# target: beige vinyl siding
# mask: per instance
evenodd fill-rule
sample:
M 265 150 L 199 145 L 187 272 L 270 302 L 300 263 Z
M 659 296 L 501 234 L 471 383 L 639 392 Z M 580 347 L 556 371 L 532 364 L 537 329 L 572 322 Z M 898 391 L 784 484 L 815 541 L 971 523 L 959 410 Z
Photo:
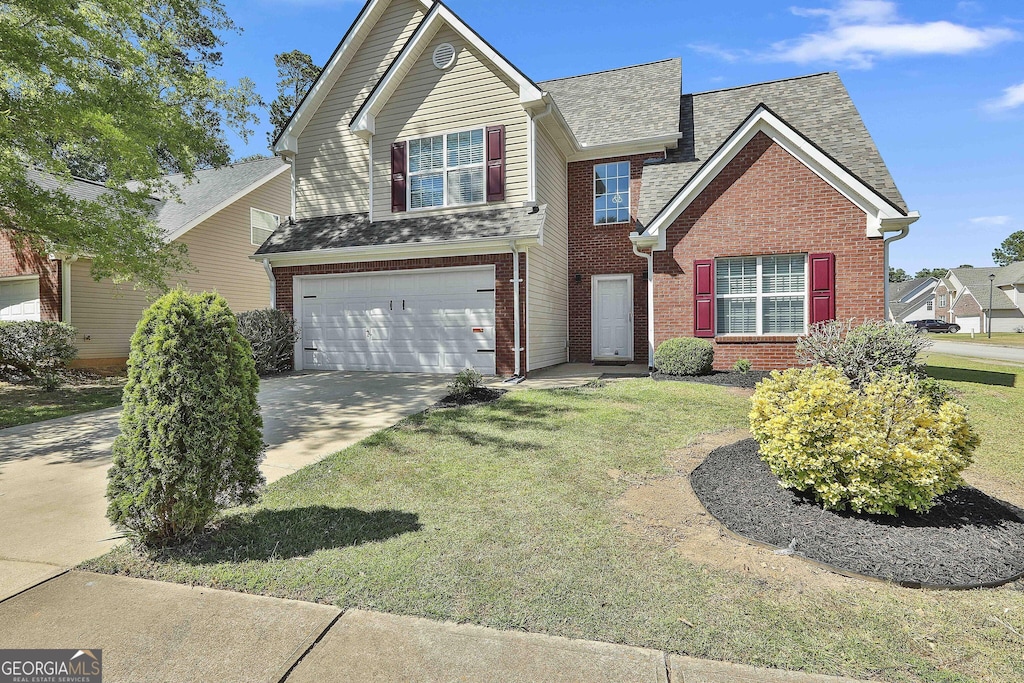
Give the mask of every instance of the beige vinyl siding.
M 233 311 L 237 312 L 270 307 L 270 281 L 262 264 L 248 258 L 260 246 L 251 244 L 250 221 L 250 208 L 256 208 L 287 217 L 290 204 L 290 180 L 288 171 L 285 171 L 236 202 L 215 214 L 179 238 L 178 242 L 188 247 L 188 259 L 196 271 L 182 274 L 178 280 L 190 291 L 216 291 L 225 297 Z
M 566 160 L 539 124 L 536 137 L 537 185 L 537 202 L 547 205 L 543 236 L 544 246 L 531 248 L 528 253 L 527 297 L 528 301 L 528 346 L 527 368 L 533 370 L 566 361 L 568 301 L 568 223 Z
M 506 125 L 506 202 L 436 210 L 416 211 L 416 214 L 435 214 L 521 204 L 527 197 L 527 116 L 519 102 L 516 86 L 509 82 L 473 48 L 449 27 L 443 26 L 437 31 L 376 118 L 373 142 L 374 164 L 374 221 L 410 216 L 410 213 L 391 214 L 390 167 L 390 146 L 395 141 L 488 126 Z M 445 71 L 433 67 L 432 58 L 435 47 L 444 42 L 451 43 L 456 51 L 455 64 Z
M 349 127 L 350 120 L 425 15 L 422 4 L 413 0 L 394 0 L 384 11 L 339 77 L 298 138 L 298 152 L 296 156 L 296 215 L 300 218 L 368 211 L 368 143 L 350 132 Z
M 269 307 L 269 281 L 262 265 L 248 258 L 259 247 L 250 243 L 250 206 L 286 217 L 290 203 L 290 174 L 285 172 L 218 212 L 182 236 L 177 242 L 187 244 L 189 261 L 196 270 L 168 278 L 170 286 L 180 285 L 193 292 L 216 291 L 223 295 L 235 312 Z M 143 292 L 133 290 L 130 284 L 117 286 L 108 280 L 94 281 L 90 275 L 91 261 L 79 260 L 72 264 L 71 289 L 71 323 L 76 329 L 80 359 L 122 359 L 128 356 L 130 338 L 144 309 L 148 306 L 152 297 Z

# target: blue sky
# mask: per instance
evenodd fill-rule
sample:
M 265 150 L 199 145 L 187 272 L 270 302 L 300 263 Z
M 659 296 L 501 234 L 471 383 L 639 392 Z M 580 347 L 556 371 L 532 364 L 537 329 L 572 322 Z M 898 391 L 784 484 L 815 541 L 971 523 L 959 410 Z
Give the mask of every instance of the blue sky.
M 920 268 L 991 264 L 991 251 L 1013 230 L 1024 229 L 1024 4 L 1016 0 L 795 0 L 791 3 L 739 0 L 724 2 L 664 0 L 449 0 L 449 6 L 535 81 L 680 56 L 683 61 L 683 92 L 701 91 L 830 70 L 838 70 L 909 205 L 923 215 L 908 237 L 892 246 L 892 263 L 912 273 Z M 363 4 L 353 0 L 225 0 L 229 14 L 244 32 L 228 36 L 221 76 L 230 82 L 249 75 L 268 102 L 276 95 L 273 54 L 298 48 L 310 54 L 322 66 Z M 247 145 L 232 136 L 235 156 L 266 152 L 266 119 Z

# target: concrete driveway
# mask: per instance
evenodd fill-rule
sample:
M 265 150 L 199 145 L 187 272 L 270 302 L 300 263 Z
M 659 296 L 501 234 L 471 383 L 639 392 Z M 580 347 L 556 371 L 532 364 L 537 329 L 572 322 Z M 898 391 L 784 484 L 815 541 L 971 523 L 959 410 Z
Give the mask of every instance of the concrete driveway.
M 107 550 L 122 540 L 106 520 L 106 472 L 110 462 L 110 448 L 118 430 L 119 408 L 115 408 L 0 430 L 0 599 Z M 444 394 L 447 377 L 437 375 L 327 372 L 297 374 L 262 380 L 259 398 L 264 418 L 264 439 L 269 445 L 262 469 L 269 483 L 429 406 Z

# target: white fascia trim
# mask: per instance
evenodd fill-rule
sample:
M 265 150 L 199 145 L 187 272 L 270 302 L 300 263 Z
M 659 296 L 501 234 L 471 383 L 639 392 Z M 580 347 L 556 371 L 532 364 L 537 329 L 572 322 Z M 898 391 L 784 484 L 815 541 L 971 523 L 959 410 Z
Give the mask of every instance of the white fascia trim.
M 678 145 L 678 140 L 682 137 L 682 133 L 673 133 L 624 142 L 599 145 L 582 145 L 568 157 L 568 161 L 573 162 L 628 155 L 651 153 L 664 153 L 666 149 L 675 149 Z
M 828 183 L 867 214 L 866 237 L 881 237 L 884 230 L 895 230 L 910 224 L 919 218 L 915 211 L 906 216 L 882 198 L 873 190 L 803 138 L 800 134 L 767 109 L 761 105 L 666 206 L 651 221 L 644 232 L 645 236 L 659 237 L 658 250 L 665 250 L 667 229 L 689 205 L 720 173 L 756 134 L 764 133 L 813 172 Z
M 169 243 L 179 238 L 192 229 L 222 210 L 241 199 L 261 186 L 285 172 L 291 170 L 291 164 L 283 163 L 280 167 L 221 202 L 211 209 L 168 234 L 166 239 Z
M 510 80 L 517 85 L 520 103 L 526 106 L 539 102 L 543 94 L 535 85 L 444 5 L 436 2 L 378 83 L 374 90 L 361 106 L 349 128 L 356 135 L 364 136 L 372 132 L 375 116 L 379 113 L 442 24 L 449 26 L 505 75 Z
M 279 267 L 374 260 L 394 260 L 487 254 L 509 253 L 509 237 L 452 241 L 433 244 L 421 244 L 379 245 L 269 254 L 254 254 L 250 259 L 260 261 L 267 260 L 273 267 Z M 527 247 L 538 243 L 538 238 L 528 237 L 513 240 L 519 247 Z
M 392 0 L 369 0 L 358 15 L 340 44 L 299 106 L 272 151 L 284 155 L 297 153 L 297 141 L 308 122 L 319 107 L 353 57 L 366 36 Z M 429 10 L 432 4 L 429 0 L 418 0 L 425 10 Z

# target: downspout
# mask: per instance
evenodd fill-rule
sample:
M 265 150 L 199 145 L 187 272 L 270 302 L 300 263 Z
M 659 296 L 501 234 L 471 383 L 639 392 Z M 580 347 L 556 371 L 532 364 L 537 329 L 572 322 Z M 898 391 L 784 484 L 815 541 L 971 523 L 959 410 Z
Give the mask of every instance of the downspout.
M 653 250 L 648 253 L 639 251 L 637 243 L 631 240 L 633 253 L 639 257 L 644 258 L 647 262 L 647 299 L 648 367 L 649 371 L 653 371 L 654 343 L 654 293 Z
M 72 264 L 79 259 L 77 255 L 61 260 L 61 273 L 60 277 L 61 297 L 61 322 L 70 324 L 72 315 L 71 294 L 72 268 Z
M 521 280 L 520 273 L 519 252 L 514 239 L 510 244 L 513 257 L 513 278 L 511 281 L 514 287 L 514 347 L 515 355 L 513 380 L 522 380 L 521 363 L 520 305 L 520 288 Z
M 537 165 L 536 142 L 536 122 L 550 114 L 553 106 L 549 103 L 542 112 L 536 115 L 530 115 L 529 124 L 527 130 L 528 142 L 527 140 L 529 158 L 528 185 L 528 192 L 527 203 L 533 203 L 537 201 L 536 190 L 537 185 L 536 181 L 537 173 L 536 169 Z
M 368 190 L 369 194 L 368 209 L 368 222 L 372 224 L 373 220 L 374 189 L 373 182 L 373 135 L 370 135 L 368 143 L 369 147 L 369 177 Z
M 889 247 L 891 243 L 902 239 L 908 235 L 910 229 L 910 225 L 903 225 L 897 234 L 883 239 L 884 275 L 883 300 L 883 317 L 888 322 L 890 317 L 889 302 L 889 271 L 890 256 Z
M 262 264 L 268 277 L 270 284 L 270 309 L 276 309 L 276 279 L 268 259 L 263 259 Z

